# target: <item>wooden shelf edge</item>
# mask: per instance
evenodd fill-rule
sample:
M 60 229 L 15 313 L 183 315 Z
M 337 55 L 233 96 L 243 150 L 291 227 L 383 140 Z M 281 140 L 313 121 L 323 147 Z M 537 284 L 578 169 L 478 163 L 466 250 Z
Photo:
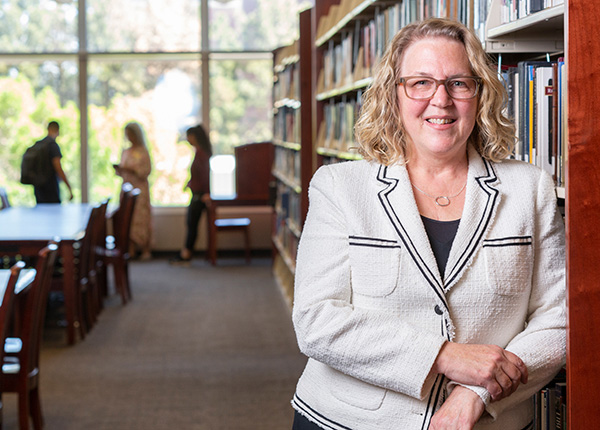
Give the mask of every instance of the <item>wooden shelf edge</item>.
M 327 42 L 338 33 L 338 31 L 350 22 L 350 21 L 361 13 L 370 6 L 379 0 L 365 0 L 356 6 L 347 14 L 341 19 L 331 28 L 325 32 L 322 36 L 318 37 L 315 42 L 315 46 L 319 47 Z
M 316 151 L 319 155 L 334 157 L 341 159 L 353 161 L 351 160 L 361 160 L 362 158 L 361 154 L 339 151 L 332 149 L 322 147 L 318 147 Z
M 301 106 L 301 102 L 298 100 L 293 99 L 289 98 L 283 98 L 285 99 L 278 100 L 273 103 L 273 106 L 275 109 L 283 107 L 288 107 L 294 109 L 299 109 Z
M 302 144 L 298 143 L 283 141 L 278 139 L 274 139 L 273 141 L 273 145 L 292 150 L 296 151 L 300 151 L 301 149 L 301 145 Z
M 342 86 L 342 87 L 320 93 L 316 96 L 317 101 L 323 101 L 330 98 L 346 94 L 347 93 L 368 87 L 373 81 L 373 77 L 368 77 L 352 83 L 351 84 Z
M 533 13 L 527 16 L 511 22 L 492 27 L 488 26 L 486 39 L 491 39 L 509 36 L 513 33 L 526 29 L 539 23 L 564 16 L 565 9 L 564 4 L 544 9 L 538 12 Z M 492 17 L 493 11 L 490 11 L 490 17 Z
M 280 172 L 276 170 L 273 170 L 272 173 L 279 181 L 283 183 L 290 188 L 295 192 L 298 194 L 300 194 L 302 190 L 300 186 L 296 184 L 285 176 L 285 175 Z

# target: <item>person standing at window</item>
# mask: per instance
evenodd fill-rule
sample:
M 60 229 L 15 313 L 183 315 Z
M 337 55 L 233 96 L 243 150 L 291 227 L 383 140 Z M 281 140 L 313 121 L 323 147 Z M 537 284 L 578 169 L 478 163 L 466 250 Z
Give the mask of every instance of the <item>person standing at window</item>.
M 190 170 L 191 175 L 186 187 L 190 189 L 192 193 L 192 197 L 187 211 L 186 224 L 187 230 L 185 243 L 178 256 L 170 261 L 171 264 L 188 265 L 192 257 L 195 244 L 198 234 L 198 225 L 202 215 L 206 208 L 206 204 L 210 199 L 210 158 L 212 155 L 212 147 L 208 136 L 202 125 L 198 125 L 187 129 L 187 140 L 195 150 L 195 155 Z
M 34 186 L 35 199 L 37 203 L 61 203 L 59 187 L 59 179 L 63 181 L 69 190 L 69 200 L 73 200 L 73 195 L 71 186 L 62 167 L 61 161 L 62 155 L 60 148 L 55 139 L 60 135 L 60 127 L 57 121 L 50 121 L 47 128 L 48 133 L 45 138 L 37 142 L 36 145 L 45 145 L 48 150 L 48 163 L 52 166 L 48 171 L 48 176 L 42 184 Z
M 122 177 L 124 183 L 129 182 L 134 187 L 141 190 L 135 204 L 130 233 L 130 237 L 132 244 L 131 255 L 134 256 L 138 248 L 141 252 L 141 260 L 147 260 L 151 258 L 152 225 L 150 195 L 148 177 L 152 170 L 150 157 L 142 128 L 137 122 L 130 122 L 125 127 L 125 136 L 132 145 L 123 150 L 120 163 L 114 166 L 116 174 Z

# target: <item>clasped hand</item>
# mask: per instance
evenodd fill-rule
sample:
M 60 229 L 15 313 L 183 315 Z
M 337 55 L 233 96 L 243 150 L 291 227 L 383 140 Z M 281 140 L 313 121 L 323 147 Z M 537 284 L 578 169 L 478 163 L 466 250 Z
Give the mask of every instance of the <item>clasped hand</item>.
M 496 345 L 464 344 L 446 342 L 440 352 L 434 365 L 434 371 L 444 374 L 451 380 L 461 384 L 481 386 L 489 392 L 493 401 L 497 401 L 510 395 L 517 389 L 520 383 L 527 383 L 528 375 L 526 366 L 518 356 Z
M 442 348 L 434 364 L 434 372 L 443 374 L 453 381 L 462 384 L 484 387 L 490 394 L 493 402 L 509 396 L 517 389 L 520 383 L 527 383 L 528 375 L 526 366 L 518 356 L 495 345 L 463 344 L 446 342 Z M 430 429 L 460 429 L 471 430 L 483 413 L 485 406 L 477 394 L 465 387 L 457 386 L 432 418 Z

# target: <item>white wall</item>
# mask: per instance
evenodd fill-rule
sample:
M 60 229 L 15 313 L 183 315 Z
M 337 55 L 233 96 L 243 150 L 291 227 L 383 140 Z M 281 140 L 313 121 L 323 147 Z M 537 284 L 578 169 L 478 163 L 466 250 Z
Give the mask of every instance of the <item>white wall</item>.
M 152 211 L 153 219 L 153 250 L 160 251 L 175 251 L 181 248 L 185 239 L 185 227 L 186 207 L 153 207 Z M 252 249 L 268 250 L 272 248 L 271 238 L 272 234 L 272 208 L 268 206 L 242 206 L 238 207 L 222 207 L 217 209 L 217 218 L 227 218 L 246 217 L 251 219 L 250 232 L 250 240 Z M 219 233 L 217 237 L 219 250 L 233 250 L 244 249 L 243 237 L 241 233 L 233 232 L 229 233 Z M 206 214 L 203 214 L 199 228 L 199 235 L 196 245 L 196 251 L 206 250 L 207 244 Z

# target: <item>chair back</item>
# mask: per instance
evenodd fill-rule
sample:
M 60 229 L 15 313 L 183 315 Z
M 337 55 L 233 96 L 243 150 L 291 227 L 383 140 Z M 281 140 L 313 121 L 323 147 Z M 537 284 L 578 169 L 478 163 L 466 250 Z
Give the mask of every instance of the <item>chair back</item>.
M 7 192 L 5 188 L 4 187 L 0 187 L 0 210 L 11 206 L 9 200 Z
M 85 233 L 80 242 L 78 264 L 78 277 L 80 280 L 88 277 L 92 269 L 93 271 L 95 264 L 95 252 L 94 241 L 97 240 L 95 236 L 97 229 L 98 231 L 97 223 L 98 217 L 99 219 L 100 206 L 96 206 L 92 208 L 86 227 Z
M 20 334 L 23 344 L 22 348 L 18 355 L 21 371 L 31 372 L 38 368 L 40 347 L 46 308 L 55 263 L 58 252 L 58 244 L 55 242 L 51 242 L 39 252 L 36 267 L 36 275 L 32 285 L 27 294 L 21 321 Z
M 135 187 L 122 192 L 120 206 L 115 212 L 112 217 L 115 246 L 124 253 L 127 253 L 129 248 L 131 224 L 136 201 L 141 191 Z
M 3 346 L 7 335 L 7 329 L 10 324 L 10 320 L 12 313 L 14 297 L 15 297 L 15 289 L 21 270 L 25 267 L 25 263 L 23 261 L 19 261 L 11 267 L 9 280 L 8 280 L 5 291 L 2 297 L 2 301 L 0 305 L 0 341 Z M 0 348 L 0 363 L 4 363 L 4 348 Z

